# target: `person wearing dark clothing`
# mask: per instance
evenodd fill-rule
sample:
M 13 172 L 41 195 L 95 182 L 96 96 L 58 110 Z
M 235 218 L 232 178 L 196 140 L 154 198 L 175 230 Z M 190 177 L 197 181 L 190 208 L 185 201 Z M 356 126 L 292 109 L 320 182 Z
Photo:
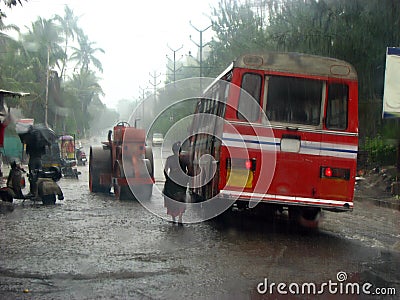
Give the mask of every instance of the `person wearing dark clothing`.
M 33 134 L 34 136 L 30 143 L 26 143 L 26 152 L 29 156 L 29 160 L 28 164 L 29 174 L 31 174 L 35 170 L 41 170 L 42 168 L 42 157 L 46 152 L 45 148 L 47 143 L 43 142 L 43 137 L 40 137 L 38 132 L 34 132 Z M 29 178 L 30 186 L 30 194 L 32 195 L 36 194 L 34 192 L 36 189 L 36 185 L 35 180 L 32 180 L 30 176 Z
M 26 147 L 26 152 L 29 156 L 29 163 L 28 161 L 29 172 L 31 172 L 31 170 L 40 169 L 42 168 L 42 159 L 41 161 L 42 155 L 46 154 L 45 153 L 45 146 L 43 145 L 32 145 L 28 144 Z
M 181 145 L 180 142 L 177 142 L 172 146 L 173 154 L 167 158 L 164 170 L 164 175 L 166 180 L 164 186 L 163 192 L 164 196 L 164 205 L 167 209 L 167 214 L 171 216 L 174 223 L 176 222 L 176 218 L 178 217 L 178 223 L 182 225 L 182 216 L 185 211 L 186 205 L 187 173 L 186 166 L 180 161 L 179 157 Z

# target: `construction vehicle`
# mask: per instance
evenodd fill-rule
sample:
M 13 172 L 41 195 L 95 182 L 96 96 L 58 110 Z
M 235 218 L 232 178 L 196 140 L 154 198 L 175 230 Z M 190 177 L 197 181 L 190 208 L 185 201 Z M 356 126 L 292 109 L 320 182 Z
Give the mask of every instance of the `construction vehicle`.
M 146 135 L 145 130 L 130 126 L 128 122 L 119 122 L 108 134 L 108 142 L 102 142 L 102 146 L 91 146 L 89 160 L 89 188 L 91 192 L 96 192 L 109 193 L 113 187 L 115 198 L 120 199 L 134 198 L 145 201 L 151 199 L 154 180 L 154 168 L 153 155 L 151 147 L 145 145 Z

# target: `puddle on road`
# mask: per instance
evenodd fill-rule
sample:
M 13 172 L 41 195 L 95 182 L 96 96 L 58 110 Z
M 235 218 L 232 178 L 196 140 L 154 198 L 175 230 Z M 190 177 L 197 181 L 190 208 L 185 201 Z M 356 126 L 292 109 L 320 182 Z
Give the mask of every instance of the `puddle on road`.
M 376 240 L 386 248 L 397 240 L 394 228 L 391 233 L 384 234 L 378 231 L 381 219 L 377 217 L 366 220 L 361 214 L 329 214 L 321 229 L 316 231 L 302 230 L 289 224 L 284 217 L 268 221 L 244 214 L 236 213 L 223 220 L 214 220 L 202 223 L 178 226 L 153 215 L 135 201 L 116 201 L 112 195 L 92 194 L 88 192 L 87 182 L 82 175 L 80 181 L 64 180 L 60 182 L 67 199 L 51 207 L 40 205 L 14 203 L 13 210 L 0 215 L 0 297 L 22 298 L 22 292 L 25 287 L 32 291 L 28 296 L 32 299 L 94 298 L 98 297 L 109 298 L 182 298 L 211 297 L 227 295 L 248 297 L 262 279 L 267 276 L 276 281 L 302 281 L 334 279 L 339 269 L 372 277 L 365 273 L 368 269 L 380 271 L 387 264 L 399 261 L 393 257 L 380 256 L 381 249 L 374 248 L 364 241 L 356 242 L 346 236 L 354 236 L 355 232 Z M 377 256 L 383 260 L 379 266 L 371 263 Z M 394 272 L 387 281 L 397 279 Z M 390 232 L 390 224 L 386 224 L 386 231 Z M 152 201 L 163 201 L 155 197 Z

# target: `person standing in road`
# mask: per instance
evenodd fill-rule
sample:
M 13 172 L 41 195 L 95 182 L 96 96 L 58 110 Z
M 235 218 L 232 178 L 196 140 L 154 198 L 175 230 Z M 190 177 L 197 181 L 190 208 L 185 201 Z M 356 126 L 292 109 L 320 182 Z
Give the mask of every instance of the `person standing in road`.
M 28 166 L 29 174 L 32 174 L 34 170 L 42 170 L 42 157 L 46 152 L 45 148 L 46 144 L 40 134 L 36 129 L 32 134 L 31 143 L 26 143 L 26 152 L 29 156 Z M 30 196 L 35 195 L 36 188 L 36 180 L 29 176 L 30 187 L 30 191 L 28 195 Z
M 167 214 L 171 216 L 174 224 L 178 217 L 178 223 L 182 225 L 182 216 L 185 211 L 186 205 L 187 174 L 187 170 L 185 165 L 180 161 L 179 156 L 181 148 L 181 142 L 175 142 L 172 147 L 173 154 L 167 158 L 164 170 L 164 175 L 166 180 L 164 186 L 163 192 L 164 196 L 164 205 L 167 209 Z

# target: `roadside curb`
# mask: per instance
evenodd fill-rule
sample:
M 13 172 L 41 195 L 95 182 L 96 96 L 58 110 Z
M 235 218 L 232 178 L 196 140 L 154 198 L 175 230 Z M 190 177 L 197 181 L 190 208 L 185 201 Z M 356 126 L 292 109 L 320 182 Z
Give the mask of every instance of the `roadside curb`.
M 354 198 L 354 202 L 368 202 L 376 206 L 387 208 L 400 211 L 400 200 L 398 200 L 394 198 L 378 199 L 370 197 L 365 197 L 355 196 Z

